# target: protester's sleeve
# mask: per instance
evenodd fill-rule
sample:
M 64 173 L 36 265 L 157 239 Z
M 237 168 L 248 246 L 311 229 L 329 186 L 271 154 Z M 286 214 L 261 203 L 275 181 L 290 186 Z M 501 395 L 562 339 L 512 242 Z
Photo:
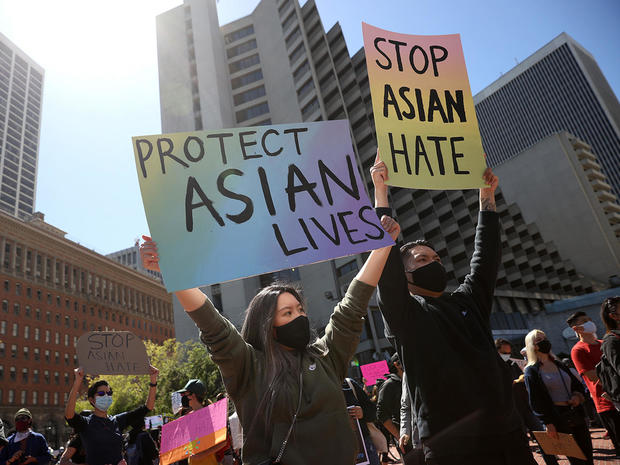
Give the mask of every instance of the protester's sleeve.
M 341 383 L 347 373 L 349 363 L 355 352 L 359 343 L 359 338 L 363 328 L 363 318 L 366 314 L 368 303 L 375 288 L 353 278 L 344 297 L 336 306 L 325 329 L 325 335 L 316 342 L 327 349 L 327 356 Z
M 535 369 L 531 366 L 527 366 L 524 373 L 525 382 L 530 406 L 533 412 L 545 425 L 552 424 L 556 425 L 557 421 L 557 417 L 553 409 L 553 405 L 550 401 L 546 388 Z
M 233 324 L 220 314 L 207 297 L 204 305 L 195 311 L 187 312 L 200 331 L 200 339 L 206 346 L 213 360 L 219 367 L 228 393 L 234 398 L 246 388 L 253 385 L 253 381 L 256 375 L 256 357 L 254 349 L 245 342 Z
M 493 211 L 480 211 L 476 231 L 474 252 L 470 264 L 470 273 L 466 276 L 463 284 L 456 290 L 472 296 L 485 318 L 489 318 L 492 309 L 493 297 L 497 276 L 498 269 L 501 261 L 501 242 L 499 214 Z
M 386 381 L 382 386 L 379 392 L 377 403 L 377 421 L 382 424 L 387 420 L 392 420 L 394 412 L 399 412 L 400 408 L 400 397 L 397 391 L 399 386 L 394 382 Z M 396 402 L 399 405 L 395 405 L 395 400 Z
M 121 432 L 129 426 L 136 427 L 144 425 L 144 419 L 149 410 L 145 405 L 142 406 L 137 408 L 130 411 L 124 412 L 115 416 L 115 419 L 119 428 Z
M 30 455 L 37 460 L 37 465 L 47 465 L 51 461 L 52 457 L 49 451 L 48 445 L 43 435 L 30 435 L 35 439 L 33 447 L 30 450 Z
M 603 343 L 601 347 L 602 351 L 618 375 L 620 373 L 620 337 L 613 335 L 605 338 Z
M 88 422 L 82 415 L 76 414 L 70 419 L 65 418 L 69 426 L 71 426 L 77 433 L 82 432 L 87 428 Z
M 351 379 L 351 382 L 355 391 L 356 397 L 361 407 L 363 412 L 363 416 L 362 420 L 365 422 L 374 422 L 376 418 L 376 408 L 363 389 L 355 380 Z
M 401 437 L 406 434 L 411 437 L 412 432 L 411 409 L 411 405 L 408 387 L 407 388 L 406 373 L 402 377 L 402 389 L 400 403 L 400 435 Z

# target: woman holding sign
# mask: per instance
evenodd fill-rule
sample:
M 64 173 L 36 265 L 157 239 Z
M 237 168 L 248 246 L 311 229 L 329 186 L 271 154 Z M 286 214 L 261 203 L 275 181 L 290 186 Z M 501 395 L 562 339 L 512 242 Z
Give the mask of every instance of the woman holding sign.
M 176 296 L 201 332 L 201 338 L 221 372 L 230 398 L 234 401 L 244 432 L 243 463 L 249 465 L 280 463 L 291 465 L 338 464 L 354 465 L 356 444 L 341 388 L 350 361 L 358 345 L 368 302 L 377 284 L 391 247 L 385 247 L 372 252 L 350 285 L 344 298 L 336 306 L 322 338 L 313 337 L 302 298 L 297 288 L 283 284 L 273 284 L 259 291 L 247 308 L 241 333 L 216 309 L 206 295 L 196 288 L 175 292 Z M 156 246 L 150 237 L 144 236 L 145 241 L 140 248 L 142 263 L 147 270 L 159 271 L 159 258 Z M 384 216 L 381 221 L 383 228 L 395 239 L 401 227 L 392 219 Z
M 545 425 L 547 432 L 552 438 L 557 439 L 559 433 L 571 433 L 587 460 L 582 460 L 568 456 L 569 464 L 574 465 L 584 464 L 593 465 L 593 454 L 592 443 L 584 410 L 582 406 L 585 392 L 582 383 L 571 373 L 569 369 L 555 358 L 551 352 L 551 344 L 543 331 L 534 329 L 525 336 L 528 363 L 525 369 L 525 381 L 529 397 L 529 401 L 533 411 Z

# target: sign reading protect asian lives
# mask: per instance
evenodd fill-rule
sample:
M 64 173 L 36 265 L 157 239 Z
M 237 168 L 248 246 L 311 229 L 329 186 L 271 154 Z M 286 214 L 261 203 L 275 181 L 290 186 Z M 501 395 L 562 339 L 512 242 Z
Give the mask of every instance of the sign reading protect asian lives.
M 276 271 L 363 252 L 394 244 L 382 227 L 370 203 L 358 170 L 347 120 L 265 126 L 135 137 L 133 143 L 138 176 L 149 229 L 158 247 L 161 269 L 167 289 L 173 291 Z

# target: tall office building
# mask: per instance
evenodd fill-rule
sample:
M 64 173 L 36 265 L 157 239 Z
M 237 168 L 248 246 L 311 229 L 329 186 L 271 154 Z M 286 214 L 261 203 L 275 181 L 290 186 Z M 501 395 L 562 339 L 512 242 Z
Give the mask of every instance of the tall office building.
M 371 193 L 372 187 L 368 172 L 375 158 L 376 142 L 370 93 L 363 49 L 350 56 L 339 24 L 325 32 L 314 1 L 308 0 L 301 8 L 297 0 L 262 0 L 251 14 L 223 26 L 218 24 L 215 0 L 185 0 L 184 4 L 158 16 L 157 26 L 162 132 L 169 132 L 345 118 L 349 120 L 358 166 Z M 497 203 L 504 229 L 502 237 L 504 261 L 499 273 L 492 325 L 498 335 L 523 335 L 528 331 L 524 314 L 542 312 L 546 303 L 591 291 L 604 285 L 580 274 L 576 268 L 534 224 L 525 220 L 519 207 L 498 192 Z M 406 241 L 424 237 L 434 242 L 454 285 L 463 279 L 469 270 L 478 211 L 478 191 L 428 191 L 391 188 L 391 201 Z M 306 266 L 285 272 L 289 279 L 300 281 L 308 298 L 309 315 L 315 326 L 320 327 L 326 324 L 333 307 L 362 263 L 361 257 L 346 257 L 334 261 Z M 210 286 L 205 290 L 233 323 L 240 325 L 246 306 L 257 290 L 280 274 L 266 275 Z M 370 361 L 374 353 L 380 353 L 390 345 L 383 336 L 383 324 L 374 300 L 370 305 L 358 352 L 360 363 Z M 178 339 L 197 337 L 197 331 L 176 302 L 175 307 L 175 328 Z
M 562 33 L 546 45 L 474 96 L 474 101 L 484 148 L 492 167 L 511 158 L 547 136 L 559 131 L 568 131 L 592 146 L 616 196 L 620 196 L 620 104 L 592 55 L 566 33 Z
M 34 211 L 36 188 L 36 181 L 44 70 L 24 53 L 5 36 L 0 33 L 0 210 L 21 218 L 29 217 Z

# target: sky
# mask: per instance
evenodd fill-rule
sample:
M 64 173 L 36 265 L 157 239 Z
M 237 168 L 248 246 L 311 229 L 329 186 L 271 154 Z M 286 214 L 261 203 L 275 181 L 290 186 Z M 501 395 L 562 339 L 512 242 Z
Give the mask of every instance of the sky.
M 75 0 L 0 0 L 0 31 L 45 69 L 44 90 L 36 199 L 36 210 L 43 212 L 47 222 L 67 232 L 68 238 L 104 254 L 132 246 L 136 238 L 148 231 L 137 180 L 131 136 L 161 133 L 159 104 L 155 22 L 157 15 L 181 4 L 181 0 L 110 0 L 103 2 Z M 339 21 L 351 55 L 362 46 L 361 21 L 396 32 L 412 34 L 461 34 L 471 87 L 475 94 L 561 33 L 566 31 L 594 56 L 616 95 L 620 93 L 620 0 L 522 0 L 518 2 L 502 0 L 441 0 L 315 0 L 326 31 Z M 219 24 L 224 24 L 251 13 L 258 0 L 218 0 Z

